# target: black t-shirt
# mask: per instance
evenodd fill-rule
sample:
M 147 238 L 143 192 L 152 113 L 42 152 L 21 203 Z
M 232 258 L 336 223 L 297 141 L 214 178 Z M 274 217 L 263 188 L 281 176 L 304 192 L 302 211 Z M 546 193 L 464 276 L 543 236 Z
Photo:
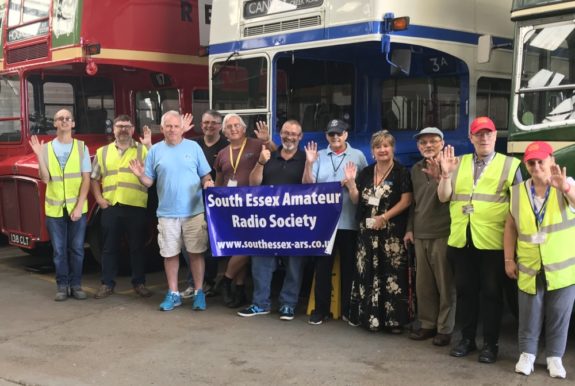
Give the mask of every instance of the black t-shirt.
M 210 175 L 214 181 L 216 177 L 216 172 L 214 168 L 215 159 L 220 150 L 224 148 L 229 145 L 229 141 L 225 137 L 220 135 L 219 140 L 213 145 L 208 147 L 204 141 L 204 137 L 194 138 L 194 139 L 200 146 L 212 170 L 211 169 Z
M 271 156 L 269 160 L 264 166 L 262 184 L 263 185 L 301 184 L 305 166 L 306 158 L 305 152 L 299 149 L 292 158 L 286 160 L 281 157 L 281 145 Z

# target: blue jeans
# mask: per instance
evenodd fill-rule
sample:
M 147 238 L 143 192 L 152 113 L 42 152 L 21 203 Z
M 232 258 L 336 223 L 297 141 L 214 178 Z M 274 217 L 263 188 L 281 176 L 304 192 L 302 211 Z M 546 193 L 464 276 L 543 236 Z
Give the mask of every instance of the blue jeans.
M 84 244 L 86 225 L 86 216 L 85 214 L 77 221 L 71 221 L 68 215 L 61 217 L 46 217 L 46 222 L 53 249 L 53 259 L 55 267 L 57 286 L 62 286 L 77 287 L 81 286 L 81 279 L 83 267 L 84 253 Z
M 271 307 L 270 295 L 271 289 L 272 276 L 277 267 L 277 258 L 273 256 L 252 256 L 252 276 L 254 289 L 253 290 L 253 299 L 252 303 L 265 310 L 269 310 Z M 302 280 L 302 271 L 307 257 L 302 256 L 291 256 L 282 258 L 286 269 L 286 273 L 279 298 L 280 305 L 295 308 L 297 304 Z

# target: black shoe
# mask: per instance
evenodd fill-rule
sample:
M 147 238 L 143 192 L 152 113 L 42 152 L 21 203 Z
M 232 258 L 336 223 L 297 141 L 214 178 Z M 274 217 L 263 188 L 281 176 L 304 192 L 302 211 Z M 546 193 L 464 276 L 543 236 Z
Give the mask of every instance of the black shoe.
M 462 338 L 457 345 L 456 345 L 451 349 L 450 354 L 451 356 L 456 357 L 462 357 L 466 356 L 471 352 L 476 350 L 477 348 L 475 341 L 467 338 Z
M 316 325 L 320 325 L 329 318 L 328 317 L 328 316 L 316 310 L 313 310 L 308 321 L 309 324 Z
M 244 286 L 236 286 L 236 290 L 233 295 L 233 299 L 230 303 L 226 303 L 226 305 L 230 308 L 238 308 L 244 306 L 248 304 L 248 300 L 246 295 Z
M 234 301 L 234 299 L 233 294 L 231 286 L 232 283 L 230 279 L 224 276 L 220 281 L 217 286 L 218 292 L 222 293 L 224 304 L 228 305 Z
M 478 361 L 481 363 L 488 363 L 488 364 L 496 362 L 498 353 L 498 345 L 496 344 L 485 343 L 482 348 L 478 357 Z

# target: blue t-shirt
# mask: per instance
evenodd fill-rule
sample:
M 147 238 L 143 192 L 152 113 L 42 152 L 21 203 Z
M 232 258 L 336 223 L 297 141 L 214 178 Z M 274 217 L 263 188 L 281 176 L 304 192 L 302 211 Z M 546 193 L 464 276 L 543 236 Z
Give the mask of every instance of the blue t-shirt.
M 72 150 L 73 143 L 63 144 L 58 141 L 56 137 L 52 141 L 52 146 L 55 155 L 60 165 L 63 171 L 67 161 Z M 83 157 L 81 165 L 81 172 L 91 172 L 91 165 L 89 156 L 89 152 L 87 146 L 84 146 Z
M 358 173 L 367 166 L 367 161 L 363 153 L 359 150 L 353 148 L 347 143 L 346 150 L 338 155 L 329 148 L 318 151 L 318 158 L 312 167 L 313 175 L 318 183 L 329 182 L 341 182 L 345 177 L 345 167 L 348 162 L 352 161 L 356 165 Z M 356 207 L 350 199 L 348 190 L 344 186 L 343 191 L 343 201 L 342 212 L 338 224 L 338 229 L 353 230 L 357 230 L 357 225 L 355 217 L 356 211 Z
M 193 141 L 184 139 L 178 145 L 169 145 L 164 141 L 154 144 L 148 153 L 145 164 L 145 175 L 156 181 L 156 185 L 159 201 L 157 212 L 157 217 L 190 217 L 204 212 L 201 181 L 201 177 L 210 173 L 211 169 L 199 145 Z

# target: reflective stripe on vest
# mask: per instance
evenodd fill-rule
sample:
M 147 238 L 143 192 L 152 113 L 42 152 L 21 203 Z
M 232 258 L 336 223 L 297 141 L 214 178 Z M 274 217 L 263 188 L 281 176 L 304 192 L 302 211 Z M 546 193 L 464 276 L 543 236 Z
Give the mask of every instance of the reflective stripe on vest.
M 575 216 L 568 207 L 562 193 L 552 187 L 549 195 L 543 220 L 538 230 L 536 219 L 529 196 L 530 192 L 526 181 L 511 188 L 511 214 L 515 222 L 518 236 L 516 249 L 518 270 L 518 285 L 521 290 L 530 294 L 536 294 L 536 275 L 543 269 L 545 273 L 547 290 L 559 289 L 575 284 L 575 254 L 568 246 L 575 239 Z M 542 244 L 534 244 L 531 237 L 538 232 L 546 233 L 545 240 Z
M 451 230 L 448 244 L 453 247 L 462 248 L 467 245 L 467 226 L 470 226 L 474 246 L 479 249 L 486 250 L 501 250 L 503 246 L 503 231 L 509 205 L 509 190 L 520 162 L 516 159 L 497 153 L 485 168 L 474 189 L 473 174 L 474 167 L 473 154 L 468 154 L 461 157 L 460 165 L 454 173 L 452 180 L 452 194 L 450 204 Z M 470 214 L 463 214 L 463 207 L 469 203 L 473 205 L 474 211 Z
M 134 175 L 129 167 L 129 162 L 134 159 L 144 160 L 147 153 L 147 149 L 139 143 L 135 143 L 125 150 L 121 157 L 115 144 L 113 143 L 98 149 L 97 154 L 98 164 L 102 173 L 102 194 L 105 199 L 113 205 L 118 203 L 146 208 L 147 204 L 147 188 L 139 182 L 138 178 Z
M 50 176 L 50 180 L 47 185 L 46 189 L 45 204 L 45 214 L 49 217 L 62 217 L 64 213 L 63 209 L 66 208 L 68 212 L 72 211 L 76 204 L 82 181 L 81 165 L 84 154 L 84 142 L 73 139 L 72 147 L 63 171 L 53 149 L 52 142 L 48 143 L 43 150 L 43 156 L 47 161 L 47 165 Z M 87 213 L 88 207 L 87 199 L 83 204 L 82 213 Z

